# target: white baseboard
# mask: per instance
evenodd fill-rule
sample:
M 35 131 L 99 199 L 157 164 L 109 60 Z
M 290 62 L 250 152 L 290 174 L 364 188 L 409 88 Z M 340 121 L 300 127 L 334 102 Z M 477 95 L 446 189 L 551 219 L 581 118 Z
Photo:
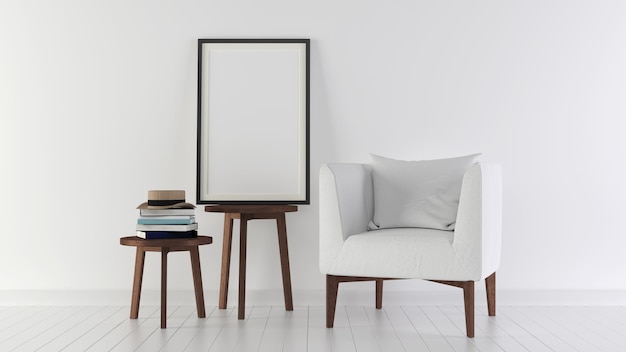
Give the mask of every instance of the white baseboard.
M 592 290 L 585 291 L 577 290 L 536 290 L 532 291 L 510 290 L 498 290 L 497 295 L 497 304 L 504 306 L 626 306 L 626 291 Z M 131 290 L 73 291 L 0 291 L 0 306 L 130 306 Z M 383 305 L 410 305 L 433 306 L 462 305 L 462 290 L 454 288 L 448 290 L 384 290 Z M 374 304 L 374 289 L 358 289 L 340 288 L 337 305 L 360 305 L 365 306 Z M 267 306 L 279 306 L 284 304 L 282 290 L 255 291 L 251 290 L 246 293 L 246 305 Z M 293 296 L 294 306 L 325 306 L 325 292 L 321 290 L 307 290 L 305 291 L 294 291 Z M 195 305 L 195 300 L 193 290 L 170 290 L 167 295 L 168 305 Z M 160 292 L 156 290 L 143 290 L 140 304 L 148 306 L 158 306 L 160 301 Z M 217 290 L 206 290 L 205 295 L 205 305 L 210 306 L 217 305 L 218 295 Z M 476 306 L 486 305 L 485 290 L 476 290 Z M 236 291 L 230 291 L 229 296 L 229 306 L 235 306 L 237 301 Z

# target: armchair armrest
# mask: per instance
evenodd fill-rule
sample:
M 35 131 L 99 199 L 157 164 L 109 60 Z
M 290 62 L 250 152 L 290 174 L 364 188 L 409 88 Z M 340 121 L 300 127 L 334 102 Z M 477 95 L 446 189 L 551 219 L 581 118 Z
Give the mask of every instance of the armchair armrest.
M 373 215 L 373 188 L 370 167 L 364 164 L 344 163 L 342 164 L 326 164 L 321 167 L 319 181 L 320 186 L 319 227 L 320 258 L 319 262 L 321 273 L 327 273 L 341 248 L 345 239 L 351 235 L 367 231 L 367 226 Z
M 453 246 L 459 259 L 465 263 L 469 274 L 475 281 L 482 280 L 496 271 L 500 263 L 502 227 L 502 178 L 500 165 L 491 163 L 476 163 L 465 174 L 463 181 L 458 211 Z

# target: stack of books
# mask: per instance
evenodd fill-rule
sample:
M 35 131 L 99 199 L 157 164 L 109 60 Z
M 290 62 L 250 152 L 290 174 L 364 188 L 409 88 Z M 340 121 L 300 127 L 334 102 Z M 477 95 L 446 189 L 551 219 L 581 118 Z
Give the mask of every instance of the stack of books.
M 145 239 L 183 238 L 192 238 L 197 237 L 197 233 L 198 225 L 195 218 L 195 208 L 170 208 L 168 209 L 140 209 L 140 216 L 137 220 L 136 230 L 137 230 L 136 236 Z

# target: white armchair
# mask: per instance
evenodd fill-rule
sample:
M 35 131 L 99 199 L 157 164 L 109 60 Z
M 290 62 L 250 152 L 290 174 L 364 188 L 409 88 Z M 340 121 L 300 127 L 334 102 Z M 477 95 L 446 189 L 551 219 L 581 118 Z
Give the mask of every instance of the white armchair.
M 467 337 L 474 337 L 474 283 L 481 280 L 486 282 L 488 312 L 490 316 L 495 316 L 495 273 L 500 263 L 501 233 L 501 172 L 499 164 L 475 163 L 464 173 L 458 207 L 455 229 L 451 231 L 420 228 L 396 228 L 368 231 L 368 226 L 374 215 L 374 196 L 371 166 L 367 164 L 323 164 L 320 173 L 320 216 L 319 263 L 321 272 L 326 275 L 326 326 L 333 327 L 339 283 L 354 281 L 376 281 L 376 308 L 382 308 L 383 279 L 422 279 L 462 288 L 464 292 Z

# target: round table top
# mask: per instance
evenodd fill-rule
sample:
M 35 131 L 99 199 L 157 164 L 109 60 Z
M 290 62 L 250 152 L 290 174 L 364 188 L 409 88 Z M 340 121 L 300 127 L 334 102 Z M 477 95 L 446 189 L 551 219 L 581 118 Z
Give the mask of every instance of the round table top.
M 298 210 L 298 206 L 294 205 L 234 205 L 209 205 L 205 206 L 205 212 L 227 213 L 248 214 L 270 214 L 291 212 L 295 212 Z
M 144 239 L 135 236 L 121 237 L 120 242 L 121 245 L 141 247 L 183 247 L 203 245 L 212 243 L 212 237 L 200 235 L 194 238 L 180 238 L 158 239 Z

